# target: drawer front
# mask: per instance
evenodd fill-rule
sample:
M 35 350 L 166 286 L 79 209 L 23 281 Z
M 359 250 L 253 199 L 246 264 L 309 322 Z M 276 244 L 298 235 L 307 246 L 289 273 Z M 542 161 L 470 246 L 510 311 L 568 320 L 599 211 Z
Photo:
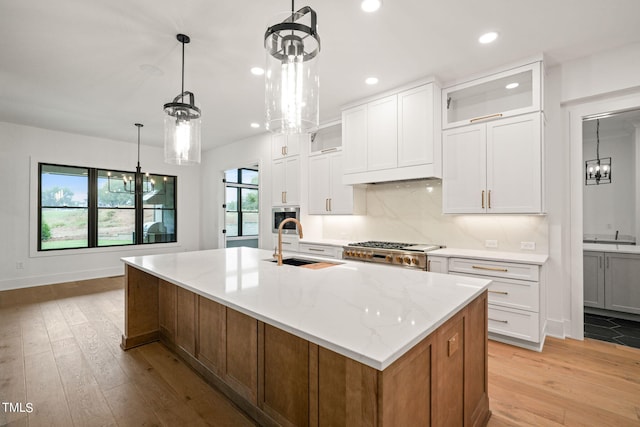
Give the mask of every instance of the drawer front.
M 493 282 L 489 285 L 488 292 L 488 303 L 508 307 L 535 312 L 539 312 L 539 282 L 526 281 L 509 279 L 491 278 Z M 480 277 L 477 275 L 454 273 L 463 276 Z
M 535 265 L 496 261 L 492 261 L 473 259 L 449 258 L 449 272 L 453 273 L 457 272 L 477 275 L 490 276 L 501 278 L 507 278 L 539 282 L 539 267 Z
M 539 342 L 540 337 L 539 324 L 539 317 L 538 313 L 516 310 L 489 304 L 488 309 L 488 330 L 489 332 L 503 335 L 534 342 Z
M 299 243 L 298 251 L 301 253 L 317 256 L 333 258 L 342 258 L 339 255 L 341 251 L 341 248 L 334 247 L 321 245 L 312 245 L 304 243 Z

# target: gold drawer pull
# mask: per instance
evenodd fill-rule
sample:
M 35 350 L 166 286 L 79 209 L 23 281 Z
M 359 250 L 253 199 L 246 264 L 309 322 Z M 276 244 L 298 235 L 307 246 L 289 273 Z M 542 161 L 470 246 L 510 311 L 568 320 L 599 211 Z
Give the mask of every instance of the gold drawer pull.
M 485 207 L 485 190 L 482 190 L 481 197 L 481 208 L 484 209 Z
M 471 119 L 469 120 L 471 121 L 468 122 L 473 123 L 477 121 L 486 120 L 492 118 L 501 117 L 504 115 L 501 113 L 497 113 L 491 115 L 483 116 Z
M 508 321 L 506 320 L 502 320 L 490 318 L 487 319 L 490 321 L 492 321 L 501 323 L 508 324 Z
M 323 252 L 326 250 L 322 249 L 312 248 L 308 248 L 309 251 Z
M 495 267 L 491 267 L 479 266 L 473 265 L 472 268 L 474 269 L 487 270 L 491 271 L 508 272 L 508 269 L 504 268 Z
M 508 295 L 509 293 L 505 291 L 498 291 L 492 290 L 488 290 L 489 293 L 504 295 Z

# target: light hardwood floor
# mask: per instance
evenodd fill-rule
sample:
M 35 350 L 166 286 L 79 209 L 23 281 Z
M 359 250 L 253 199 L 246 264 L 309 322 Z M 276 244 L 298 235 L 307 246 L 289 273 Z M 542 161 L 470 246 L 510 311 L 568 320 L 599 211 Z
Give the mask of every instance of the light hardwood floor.
M 123 328 L 124 294 L 122 276 L 21 290 L 0 292 L 0 402 L 21 404 L 21 409 L 0 404 L 0 426 L 66 426 L 118 425 L 118 426 L 250 426 L 254 423 L 222 395 L 210 386 L 158 342 L 124 352 L 118 347 Z M 583 342 L 548 338 L 542 354 L 489 341 L 489 394 L 492 417 L 488 426 L 640 426 L 640 350 L 587 339 Z M 15 409 L 27 411 L 26 402 L 33 405 L 33 412 L 15 412 Z

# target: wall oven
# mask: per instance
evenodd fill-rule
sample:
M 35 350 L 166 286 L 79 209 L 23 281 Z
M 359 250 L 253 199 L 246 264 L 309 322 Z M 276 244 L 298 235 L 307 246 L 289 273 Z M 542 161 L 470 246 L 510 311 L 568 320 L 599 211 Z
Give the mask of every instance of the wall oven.
M 282 221 L 288 218 L 294 218 L 300 220 L 300 207 L 276 207 L 272 209 L 272 233 L 278 233 L 278 227 Z M 291 222 L 284 225 L 283 232 L 285 234 L 296 234 L 296 223 Z

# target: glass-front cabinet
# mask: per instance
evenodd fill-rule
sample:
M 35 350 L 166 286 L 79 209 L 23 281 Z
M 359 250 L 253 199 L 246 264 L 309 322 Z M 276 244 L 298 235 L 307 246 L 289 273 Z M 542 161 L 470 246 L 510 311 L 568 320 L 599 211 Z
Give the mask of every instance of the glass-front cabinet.
M 443 89 L 442 103 L 443 119 L 443 129 L 450 128 L 537 111 L 541 110 L 542 101 L 541 74 L 541 62 L 536 62 L 482 78 Z

